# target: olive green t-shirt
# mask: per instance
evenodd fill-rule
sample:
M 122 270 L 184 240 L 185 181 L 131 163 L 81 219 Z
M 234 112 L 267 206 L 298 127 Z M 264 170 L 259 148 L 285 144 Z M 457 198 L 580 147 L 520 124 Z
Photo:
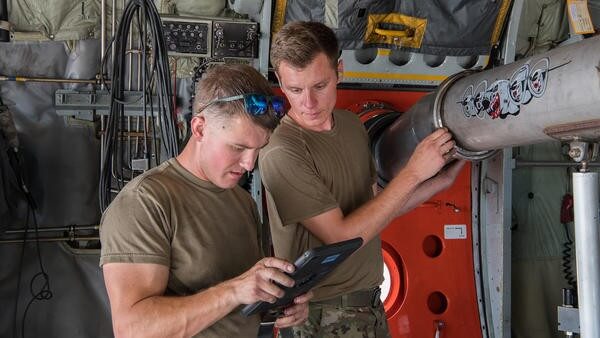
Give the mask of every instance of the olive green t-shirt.
M 239 275 L 251 268 L 262 256 L 258 239 L 258 212 L 250 195 L 243 188 L 222 189 L 207 181 L 199 179 L 180 165 L 176 159 L 171 159 L 137 177 L 125 186 L 105 212 L 101 221 L 100 233 L 102 246 L 100 265 L 114 262 L 159 264 L 169 267 L 169 278 L 166 295 L 182 296 L 193 294 Z M 239 310 L 235 310 L 195 337 L 256 337 L 260 322 L 259 316 L 244 317 L 239 314 Z
M 338 207 L 346 216 L 373 197 L 372 187 L 376 175 L 372 158 L 370 152 L 367 132 L 356 115 L 348 111 L 336 110 L 333 112 L 334 124 L 332 130 L 323 132 L 310 131 L 302 128 L 288 116 L 284 117 L 280 125 L 271 136 L 269 144 L 260 152 L 259 166 L 266 193 L 266 197 L 273 244 L 276 256 L 293 261 L 306 250 L 324 244 L 299 223 L 304 220 Z M 322 282 L 314 290 L 314 300 L 322 300 L 355 291 L 378 286 L 383 280 L 383 263 L 380 237 L 378 235 L 339 266 Z

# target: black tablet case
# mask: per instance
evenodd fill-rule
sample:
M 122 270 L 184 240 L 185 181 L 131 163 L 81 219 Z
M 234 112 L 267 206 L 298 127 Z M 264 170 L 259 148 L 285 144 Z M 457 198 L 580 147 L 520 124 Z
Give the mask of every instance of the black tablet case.
M 291 288 L 280 286 L 284 291 L 285 295 L 274 303 L 262 302 L 262 301 L 247 305 L 240 311 L 243 315 L 248 316 L 283 307 L 292 303 L 294 298 L 309 291 L 328 274 L 362 245 L 362 238 L 356 238 L 327 245 L 308 250 L 298 258 L 294 264 L 297 269 L 292 273 L 287 274 L 295 280 L 295 285 Z

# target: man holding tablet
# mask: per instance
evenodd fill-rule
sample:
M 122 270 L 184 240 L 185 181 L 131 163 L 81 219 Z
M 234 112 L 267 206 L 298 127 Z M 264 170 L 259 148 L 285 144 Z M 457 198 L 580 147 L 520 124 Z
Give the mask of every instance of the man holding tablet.
M 254 201 L 237 183 L 246 172 L 253 169 L 259 149 L 265 145 L 283 113 L 282 98 L 273 96 L 268 82 L 254 68 L 244 65 L 222 65 L 208 70 L 198 85 L 191 124 L 191 136 L 181 154 L 142 174 L 127 184 L 104 213 L 101 223 L 101 264 L 110 302 L 115 336 L 158 337 L 257 337 L 260 320 L 258 315 L 246 317 L 238 312 L 241 305 L 261 301 L 274 302 L 285 293 L 278 285 L 290 287 L 294 281 L 286 274 L 294 271 L 293 263 L 272 257 L 264 258 L 259 241 L 261 226 Z M 312 295 L 308 293 L 295 298 L 274 324 L 279 327 L 298 325 L 307 318 L 307 303 Z

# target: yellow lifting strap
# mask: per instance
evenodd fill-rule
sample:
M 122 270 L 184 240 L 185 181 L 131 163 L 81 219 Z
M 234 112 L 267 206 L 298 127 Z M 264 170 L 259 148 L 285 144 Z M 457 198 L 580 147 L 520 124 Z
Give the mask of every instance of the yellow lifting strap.
M 420 48 L 427 24 L 427 19 L 414 17 L 396 13 L 390 13 L 386 14 L 370 14 L 368 17 L 367 27 L 365 33 L 364 44 L 379 44 L 394 45 L 399 47 Z M 380 24 L 387 24 L 401 26 L 406 28 L 400 30 L 382 29 Z
M 287 1 L 285 0 L 276 0 L 275 3 L 274 13 L 272 19 L 272 27 L 271 29 L 272 35 L 275 35 L 281 28 L 284 25 L 285 15 L 287 5 Z
M 499 43 L 503 27 L 504 27 L 505 21 L 509 11 L 511 3 L 511 0 L 502 0 L 498 13 L 492 34 L 490 43 L 493 46 Z

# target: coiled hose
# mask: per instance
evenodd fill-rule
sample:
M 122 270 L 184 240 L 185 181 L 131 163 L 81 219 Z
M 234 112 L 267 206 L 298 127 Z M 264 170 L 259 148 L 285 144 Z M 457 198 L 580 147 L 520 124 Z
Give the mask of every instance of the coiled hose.
M 566 281 L 573 289 L 577 289 L 577 284 L 572 269 L 571 256 L 572 258 L 572 248 L 573 242 L 570 236 L 568 224 L 567 223 L 563 223 L 567 240 L 563 243 L 562 260 L 563 261 L 562 265 L 563 269 L 564 277 Z

